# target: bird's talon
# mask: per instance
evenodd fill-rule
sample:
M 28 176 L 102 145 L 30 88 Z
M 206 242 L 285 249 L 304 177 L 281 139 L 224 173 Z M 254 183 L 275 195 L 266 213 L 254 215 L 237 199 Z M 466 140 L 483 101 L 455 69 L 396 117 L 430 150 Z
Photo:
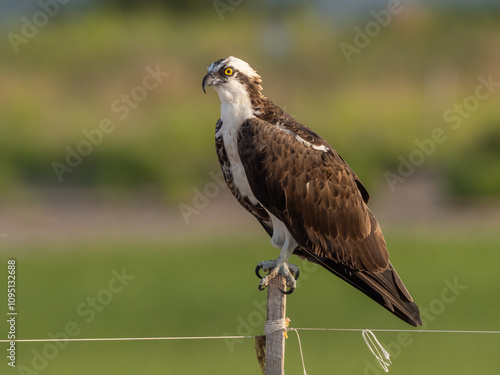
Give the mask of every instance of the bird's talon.
M 279 289 L 284 294 L 291 294 L 296 288 L 296 282 L 299 276 L 299 269 L 296 265 L 290 264 L 276 260 L 277 261 L 267 261 L 261 262 L 256 266 L 255 271 L 256 276 L 261 280 L 258 288 L 261 292 L 268 286 L 269 281 L 275 277 L 279 274 L 285 278 L 286 282 L 286 286 L 285 290 Z M 267 275 L 263 277 L 260 273 L 260 270 L 269 271 Z
M 255 269 L 255 273 L 258 278 L 260 279 L 264 278 L 260 275 L 260 270 L 262 269 L 262 265 L 258 264 Z
M 296 288 L 294 287 L 289 287 L 291 288 L 287 291 L 283 290 L 280 288 L 279 288 L 282 293 L 286 295 L 289 295 L 293 293 Z
M 267 276 L 263 276 L 265 277 L 261 278 L 261 282 L 259 284 L 258 288 L 261 292 L 262 291 L 267 287 L 269 282 L 269 277 Z

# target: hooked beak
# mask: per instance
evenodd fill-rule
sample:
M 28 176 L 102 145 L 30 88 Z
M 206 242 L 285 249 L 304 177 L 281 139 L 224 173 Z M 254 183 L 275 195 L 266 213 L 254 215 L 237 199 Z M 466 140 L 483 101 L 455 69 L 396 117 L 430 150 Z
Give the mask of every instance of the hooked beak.
M 202 83 L 202 87 L 205 94 L 206 94 L 206 92 L 205 88 L 209 86 L 213 86 L 215 82 L 215 80 L 212 74 L 213 73 L 208 73 L 203 79 Z

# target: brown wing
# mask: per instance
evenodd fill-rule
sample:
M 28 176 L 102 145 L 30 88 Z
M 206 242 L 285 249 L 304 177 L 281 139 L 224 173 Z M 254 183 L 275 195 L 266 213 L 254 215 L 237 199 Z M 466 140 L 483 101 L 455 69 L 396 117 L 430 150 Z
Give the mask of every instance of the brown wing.
M 364 293 L 396 316 L 415 327 L 422 324 L 418 307 L 407 290 L 391 263 L 383 272 L 357 271 L 336 262 L 330 259 L 311 256 L 306 249 L 299 248 L 293 253 L 299 256 L 303 256 L 308 260 L 318 264 Z
M 300 246 L 321 258 L 331 259 L 355 270 L 374 271 L 378 272 L 387 269 L 389 262 L 385 241 L 378 224 L 365 203 L 369 196 L 357 177 L 331 146 L 314 132 L 297 122 L 280 124 L 281 128 L 258 119 L 254 118 L 246 121 L 239 130 L 238 139 L 239 151 L 252 191 L 264 208 L 283 221 Z M 317 147 L 325 146 L 327 151 L 315 149 L 313 145 Z

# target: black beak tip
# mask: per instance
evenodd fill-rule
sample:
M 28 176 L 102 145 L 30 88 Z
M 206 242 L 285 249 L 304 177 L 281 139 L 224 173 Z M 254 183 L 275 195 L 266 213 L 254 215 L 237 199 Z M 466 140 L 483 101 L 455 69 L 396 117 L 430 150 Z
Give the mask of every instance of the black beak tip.
M 214 79 L 211 73 L 208 73 L 203 79 L 202 84 L 202 88 L 204 93 L 206 94 L 206 87 L 215 85 L 214 84 Z
M 202 83 L 202 88 L 204 93 L 206 94 L 206 89 L 208 77 L 208 74 L 203 78 Z

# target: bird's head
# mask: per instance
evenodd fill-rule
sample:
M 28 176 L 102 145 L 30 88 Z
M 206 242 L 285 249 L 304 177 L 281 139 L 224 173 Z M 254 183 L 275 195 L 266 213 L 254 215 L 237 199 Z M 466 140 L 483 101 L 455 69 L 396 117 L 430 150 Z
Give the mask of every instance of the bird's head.
M 250 98 L 255 97 L 260 97 L 262 88 L 261 84 L 262 80 L 258 74 L 249 64 L 242 60 L 232 56 L 213 62 L 208 68 L 208 74 L 203 78 L 202 85 L 204 93 L 207 86 L 213 86 L 220 96 L 221 100 L 233 101 L 238 99 L 238 96 L 244 95 Z

